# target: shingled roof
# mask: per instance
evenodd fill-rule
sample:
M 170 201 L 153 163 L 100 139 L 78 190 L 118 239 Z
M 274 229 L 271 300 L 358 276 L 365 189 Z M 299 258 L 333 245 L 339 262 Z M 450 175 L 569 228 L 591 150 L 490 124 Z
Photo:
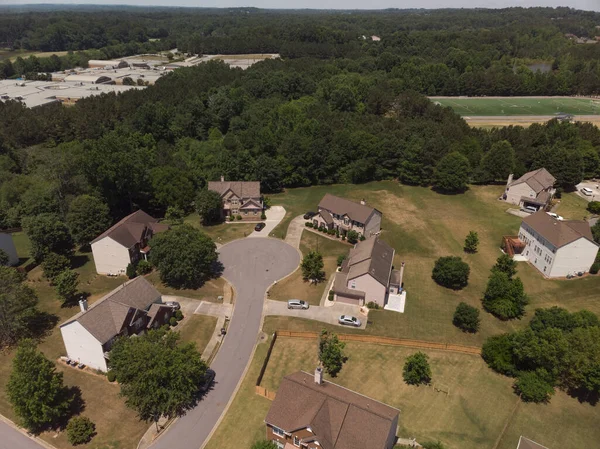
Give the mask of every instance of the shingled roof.
M 208 181 L 208 190 L 216 191 L 218 193 L 222 196 L 230 189 L 236 196 L 243 199 L 254 198 L 260 198 L 260 181 Z
M 351 219 L 357 222 L 364 224 L 376 209 L 372 207 L 358 203 L 342 198 L 327 193 L 318 205 L 319 209 L 324 209 L 334 214 L 341 216 L 347 215 Z
M 510 184 L 509 187 L 522 183 L 526 183 L 537 193 L 542 191 L 553 186 L 556 180 L 545 168 L 541 168 L 536 170 L 528 172 Z
M 107 342 L 120 333 L 124 326 L 130 325 L 132 319 L 135 315 L 144 314 L 150 306 L 160 299 L 161 295 L 155 287 L 142 276 L 141 276 L 126 282 L 112 291 L 92 305 L 88 310 L 77 314 L 62 324 L 61 327 L 76 320 L 102 344 Z
M 544 446 L 529 439 L 522 436 L 520 436 L 519 441 L 517 448 L 518 449 L 549 449 Z
M 347 273 L 347 280 L 354 279 L 365 274 L 369 274 L 382 284 L 387 287 L 390 276 L 395 250 L 377 236 L 376 235 L 358 243 L 351 249 L 347 260 L 342 267 L 342 271 Z
M 532 228 L 544 238 L 557 248 L 564 246 L 581 238 L 585 238 L 592 242 L 594 242 L 590 226 L 586 221 L 572 220 L 567 220 L 561 221 L 554 218 L 543 211 L 539 211 L 523 219 L 523 222 Z
M 310 428 L 313 434 L 305 440 L 318 441 L 322 449 L 380 449 L 385 447 L 391 431 L 395 432 L 396 419 L 399 414 L 399 410 L 327 381 L 320 384 L 315 383 L 312 375 L 304 372 L 296 372 L 283 379 L 265 420 L 267 424 L 292 432 L 303 429 Z
M 140 209 L 124 218 L 94 239 L 91 243 L 95 243 L 104 238 L 109 237 L 129 249 L 142 240 L 147 229 L 151 230 L 153 234 L 161 232 L 168 229 L 168 225 L 157 222 L 159 221 Z

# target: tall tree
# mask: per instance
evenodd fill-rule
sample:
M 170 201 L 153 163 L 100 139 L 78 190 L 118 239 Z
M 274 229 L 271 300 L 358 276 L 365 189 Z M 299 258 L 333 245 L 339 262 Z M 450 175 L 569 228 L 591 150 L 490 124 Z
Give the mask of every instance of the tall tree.
M 221 219 L 222 201 L 221 197 L 216 191 L 205 189 L 198 192 L 195 203 L 196 210 L 200 216 L 204 225 L 215 223 Z
M 428 356 L 424 353 L 418 352 L 408 357 L 407 358 L 403 370 L 403 378 L 406 383 L 410 385 L 428 384 L 431 380 L 431 369 L 428 362 Z
M 176 207 L 187 212 L 192 211 L 195 193 L 195 186 L 187 172 L 187 171 L 168 166 L 161 166 L 153 169 L 150 173 L 150 177 L 155 201 L 158 207 L 165 211 L 170 206 Z
M 72 302 L 75 298 L 77 293 L 77 289 L 79 284 L 79 279 L 78 281 L 79 274 L 72 270 L 65 270 L 55 278 L 54 283 L 56 287 L 56 291 L 59 297 L 66 303 Z
M 323 257 L 319 252 L 311 251 L 304 256 L 301 265 L 302 272 L 304 280 L 314 280 L 318 282 L 324 279 L 325 273 L 323 270 L 324 266 Z
M 511 144 L 507 141 L 501 141 L 493 144 L 489 151 L 483 155 L 481 167 L 481 172 L 479 176 L 480 180 L 484 182 L 489 182 L 499 180 L 506 180 L 509 174 L 513 173 L 515 168 L 515 153 Z
M 452 152 L 443 157 L 436 166 L 433 182 L 434 188 L 440 191 L 448 193 L 458 193 L 463 192 L 467 189 L 470 173 L 470 167 L 468 159 L 459 152 Z
M 98 198 L 90 195 L 80 195 L 73 200 L 70 204 L 66 219 L 66 223 L 76 244 L 82 246 L 87 245 L 96 237 L 110 227 L 111 221 L 108 205 Z
M 52 252 L 66 256 L 72 255 L 73 251 L 73 240 L 66 225 L 61 221 L 57 215 L 45 213 L 24 219 L 23 227 L 31 243 L 31 254 L 37 262 L 41 262 L 46 255 Z
M 35 307 L 38 301 L 38 299 L 33 289 L 24 283 L 25 277 L 15 269 L 8 267 L 0 266 L 0 348 L 14 344 L 21 339 L 29 336 L 31 332 L 30 323 L 36 312 Z
M 346 361 L 346 357 L 344 353 L 345 343 L 341 342 L 336 334 L 323 330 L 321 333 L 319 340 L 319 360 L 329 375 L 335 378 L 342 368 L 345 361 Z
M 525 307 L 529 302 L 524 290 L 522 282 L 518 277 L 513 279 L 504 272 L 492 270 L 482 302 L 485 309 L 499 318 L 505 320 L 519 318 L 525 313 Z
M 53 363 L 44 357 L 42 353 L 37 351 L 35 344 L 32 340 L 23 340 L 16 352 L 11 373 L 6 389 L 10 401 L 16 414 L 23 425 L 31 431 L 37 432 L 45 428 L 57 426 L 69 414 L 72 398 L 63 384 L 63 374 L 57 372 Z

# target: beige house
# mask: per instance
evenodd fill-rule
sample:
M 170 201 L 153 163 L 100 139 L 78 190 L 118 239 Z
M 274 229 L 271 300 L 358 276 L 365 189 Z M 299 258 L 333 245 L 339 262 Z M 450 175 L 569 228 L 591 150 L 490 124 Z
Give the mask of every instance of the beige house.
M 232 182 L 226 181 L 222 176 L 220 181 L 210 181 L 208 184 L 208 189 L 217 192 L 221 197 L 223 202 L 222 217 L 226 218 L 239 215 L 243 220 L 256 221 L 260 220 L 264 209 L 260 189 L 260 182 L 256 181 L 245 182 L 239 181 Z
M 358 203 L 329 194 L 326 194 L 318 205 L 318 214 L 312 218 L 314 227 L 325 227 L 328 229 L 338 230 L 343 233 L 353 230 L 367 238 L 380 232 L 382 213 L 372 207 L 366 205 L 364 200 Z
M 348 257 L 343 263 L 340 270 L 335 275 L 333 286 L 334 300 L 345 303 L 363 306 L 371 301 L 383 308 L 386 304 L 389 294 L 398 294 L 402 286 L 402 271 L 392 269 L 395 250 L 376 236 L 357 243 L 351 250 Z
M 88 309 L 86 300 L 80 301 L 81 311 L 71 318 L 60 325 L 60 329 L 67 355 L 72 360 L 103 372 L 107 372 L 107 361 L 111 347 L 119 336 L 127 336 L 137 334 L 151 328 L 157 328 L 166 323 L 172 315 L 173 309 L 161 303 L 161 294 L 144 277 L 140 276 L 123 284 L 96 302 Z
M 519 239 L 523 244 L 521 255 L 526 257 L 532 265 L 538 269 L 547 278 L 564 277 L 568 275 L 575 275 L 580 272 L 588 272 L 594 261 L 599 248 L 595 242 L 589 225 L 586 221 L 568 220 L 561 221 L 554 218 L 543 211 L 539 211 L 523 219 L 519 232 Z
M 350 390 L 322 379 L 322 369 L 316 368 L 314 376 L 304 372 L 299 372 L 286 376 L 281 382 L 275 398 L 265 419 L 267 440 L 274 442 L 279 449 L 393 449 L 395 442 L 399 416 L 399 410 Z
M 150 249 L 148 242 L 154 234 L 167 230 L 169 225 L 158 223 L 157 219 L 153 218 L 142 210 L 138 210 L 124 218 L 99 236 L 91 242 L 92 251 L 97 273 L 117 275 L 125 273 L 127 266 L 131 263 L 135 263 L 141 259 L 146 259 Z
M 516 180 L 513 180 L 513 174 L 509 175 L 503 199 L 511 204 L 518 205 L 522 208 L 532 207 L 536 210 L 543 209 L 547 207 L 552 199 L 555 192 L 553 187 L 556 179 L 544 168 L 526 173 Z

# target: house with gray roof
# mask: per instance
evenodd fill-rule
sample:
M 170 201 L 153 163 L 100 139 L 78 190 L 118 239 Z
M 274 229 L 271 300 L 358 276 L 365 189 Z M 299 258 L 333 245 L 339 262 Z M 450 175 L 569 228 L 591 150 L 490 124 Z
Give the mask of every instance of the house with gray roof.
M 547 208 L 555 193 L 554 184 L 556 180 L 544 167 L 527 173 L 516 180 L 513 180 L 513 174 L 509 175 L 503 199 L 512 204 L 519 205 L 521 208 L 532 207 L 536 210 Z
M 558 220 L 541 210 L 523 219 L 518 236 L 522 249 L 521 255 L 526 257 L 528 261 L 546 277 L 551 278 L 563 277 L 588 272 L 595 259 L 599 249 L 598 245 L 594 240 L 589 223 L 585 221 L 573 220 Z
M 67 355 L 70 359 L 104 372 L 107 372 L 107 361 L 110 349 L 118 337 L 138 334 L 150 328 L 157 328 L 166 323 L 174 310 L 169 306 L 162 304 L 161 295 L 152 284 L 140 276 L 121 285 L 96 302 L 89 309 L 85 300 L 80 301 L 80 312 L 60 325 L 60 329 Z
M 339 197 L 330 194 L 326 194 L 318 205 L 318 214 L 312 218 L 313 224 L 316 228 L 323 227 L 330 229 L 338 230 L 341 234 L 345 234 L 352 229 L 359 234 L 368 237 L 375 235 L 380 232 L 382 213 L 376 209 L 367 205 L 363 199 L 358 203 Z
M 322 369 L 316 368 L 314 376 L 305 372 L 296 372 L 285 377 L 281 382 L 275 398 L 265 419 L 266 429 L 266 439 L 273 442 L 280 449 L 302 448 L 307 449 L 392 449 L 395 443 L 400 410 L 330 382 L 322 380 Z
M 335 275 L 333 286 L 334 300 L 344 303 L 352 304 L 361 306 L 371 302 L 378 304 L 382 308 L 387 304 L 388 296 L 398 294 L 402 286 L 402 272 L 394 269 L 393 264 L 395 250 L 377 236 L 374 236 L 357 243 L 350 251 L 348 256 L 343 262 L 340 270 Z
M 157 222 L 159 221 L 140 209 L 124 218 L 94 239 L 91 243 L 91 247 L 97 273 L 113 275 L 124 274 L 128 265 L 137 263 L 141 259 L 146 259 L 150 249 L 149 240 L 157 233 L 167 230 L 170 226 Z
M 256 181 L 226 181 L 222 176 L 220 181 L 208 181 L 208 189 L 216 192 L 220 195 L 223 203 L 222 214 L 222 218 L 226 219 L 230 217 L 241 216 L 243 221 L 259 221 L 264 209 L 260 188 L 260 182 Z

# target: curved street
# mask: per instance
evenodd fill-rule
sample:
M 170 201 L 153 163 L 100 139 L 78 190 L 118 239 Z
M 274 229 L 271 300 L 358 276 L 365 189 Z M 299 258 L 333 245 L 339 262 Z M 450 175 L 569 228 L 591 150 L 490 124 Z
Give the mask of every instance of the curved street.
M 297 249 L 280 240 L 269 238 L 247 238 L 229 243 L 219 248 L 219 259 L 224 267 L 223 276 L 234 286 L 236 293 L 234 310 L 227 334 L 211 366 L 216 372 L 215 385 L 200 403 L 192 410 L 172 424 L 168 430 L 151 445 L 151 449 L 197 449 L 202 447 L 223 413 L 241 380 L 258 338 L 262 316 L 265 292 L 273 282 L 286 276 L 295 270 L 301 261 Z

